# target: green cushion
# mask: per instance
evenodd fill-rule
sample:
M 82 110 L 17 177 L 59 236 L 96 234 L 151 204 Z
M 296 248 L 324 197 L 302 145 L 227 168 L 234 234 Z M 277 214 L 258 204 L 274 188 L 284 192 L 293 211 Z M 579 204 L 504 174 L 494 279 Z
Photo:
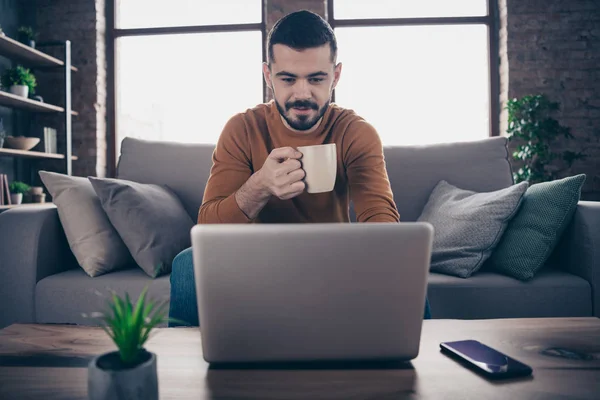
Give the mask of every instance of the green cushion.
M 491 269 L 521 280 L 529 280 L 540 270 L 547 260 L 558 242 L 565 229 L 570 222 L 579 202 L 581 190 L 586 178 L 585 173 L 575 176 L 553 181 L 540 183 L 531 185 L 524 194 L 521 206 L 518 212 L 510 222 L 500 242 L 494 250 L 488 262 Z

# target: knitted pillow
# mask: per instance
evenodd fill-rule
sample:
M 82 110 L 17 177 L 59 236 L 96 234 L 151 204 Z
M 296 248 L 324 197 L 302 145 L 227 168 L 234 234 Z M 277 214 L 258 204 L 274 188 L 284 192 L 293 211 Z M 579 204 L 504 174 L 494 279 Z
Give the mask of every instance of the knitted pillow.
M 516 216 L 510 221 L 509 225 L 500 242 L 490 257 L 489 266 L 492 270 L 523 280 L 529 280 L 541 269 L 557 244 L 563 232 L 570 222 L 575 211 L 580 197 L 581 190 L 586 178 L 585 173 L 575 176 L 553 181 L 535 184 L 528 188 L 524 195 L 522 204 Z
M 434 239 L 432 248 L 431 271 L 466 278 L 476 272 L 489 257 L 502 235 L 507 226 L 509 221 L 518 209 L 523 195 L 529 184 L 525 182 L 492 192 L 483 192 L 479 193 L 458 188 L 444 181 L 440 181 L 432 192 L 418 221 L 430 222 L 434 227 Z

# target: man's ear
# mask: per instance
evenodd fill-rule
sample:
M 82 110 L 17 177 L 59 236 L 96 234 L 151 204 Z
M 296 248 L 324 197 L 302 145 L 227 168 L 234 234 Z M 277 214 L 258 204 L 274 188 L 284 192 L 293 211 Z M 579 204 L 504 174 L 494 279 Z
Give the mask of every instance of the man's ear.
M 268 63 L 264 62 L 263 63 L 262 67 L 263 71 L 263 76 L 267 86 L 270 90 L 273 90 L 271 76 L 271 72 Z
M 334 78 L 332 90 L 336 87 L 341 75 L 342 68 L 342 64 L 341 62 L 337 64 L 334 69 Z

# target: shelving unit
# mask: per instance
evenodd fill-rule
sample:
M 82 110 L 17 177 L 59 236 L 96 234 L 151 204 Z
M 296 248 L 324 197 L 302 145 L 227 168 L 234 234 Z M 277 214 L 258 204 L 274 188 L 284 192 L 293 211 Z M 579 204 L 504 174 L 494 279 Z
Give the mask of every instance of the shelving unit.
M 56 113 L 54 112 L 62 113 L 65 111 L 64 108 L 57 106 L 25 98 L 12 94 L 8 92 L 0 91 L 0 106 L 4 106 L 26 110 L 34 112 L 47 113 Z M 78 115 L 78 113 L 74 111 L 70 111 L 72 115 Z
M 0 36 L 0 55 L 2 55 L 20 62 L 25 65 L 32 67 L 65 67 L 65 62 L 23 44 L 6 36 Z M 73 72 L 77 72 L 77 68 L 70 66 L 70 68 Z
M 44 159 L 58 159 L 60 160 L 66 157 L 62 154 L 48 153 L 28 150 L 30 151 L 14 149 L 0 148 L 0 157 L 4 156 L 13 157 L 31 158 Z M 79 158 L 76 156 L 72 156 L 71 159 L 76 160 Z
M 2 211 L 14 208 L 21 207 L 34 207 L 45 206 L 54 203 L 24 203 L 26 204 L 14 205 L 0 205 L 0 211 Z
M 71 44 L 69 40 L 54 42 L 37 43 L 37 48 L 54 47 L 61 47 L 64 51 L 64 60 L 53 57 L 37 49 L 32 48 L 0 33 L 0 55 L 32 69 L 41 70 L 60 70 L 64 75 L 64 107 L 20 97 L 4 91 L 0 91 L 0 106 L 36 113 L 51 113 L 60 114 L 64 117 L 65 133 L 64 131 L 65 147 L 63 154 L 48 153 L 36 151 L 28 151 L 5 148 L 0 148 L 0 157 L 13 157 L 16 169 L 18 159 L 41 160 L 45 159 L 52 160 L 63 160 L 66 175 L 72 175 L 72 162 L 78 158 L 72 154 L 72 117 L 79 114 L 72 110 L 71 76 L 72 72 L 76 72 L 77 68 L 71 65 Z M 23 206 L 33 206 L 37 204 L 25 204 L 14 206 L 0 206 L 0 210 Z

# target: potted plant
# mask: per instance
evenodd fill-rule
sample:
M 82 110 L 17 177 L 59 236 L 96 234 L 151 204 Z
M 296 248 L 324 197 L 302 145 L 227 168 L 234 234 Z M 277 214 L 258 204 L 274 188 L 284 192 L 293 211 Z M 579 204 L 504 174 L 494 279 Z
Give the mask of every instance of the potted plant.
M 23 199 L 24 194 L 29 192 L 30 186 L 25 183 L 17 181 L 13 181 L 9 186 L 9 190 L 11 194 L 11 203 L 17 205 L 21 204 Z
M 37 85 L 36 79 L 29 69 L 25 68 L 19 64 L 16 67 L 7 69 L 2 77 L 2 86 L 9 89 L 10 93 L 27 98 L 31 92 L 31 94 L 35 93 L 35 88 Z
M 509 141 L 516 141 L 520 143 L 513 154 L 513 158 L 517 161 L 518 169 L 514 174 L 515 183 L 526 181 L 532 184 L 556 179 L 560 177 L 561 172 L 568 170 L 576 160 L 584 159 L 586 155 L 581 152 L 576 152 L 569 150 L 558 152 L 553 151 L 553 146 L 559 138 L 562 146 L 575 137 L 570 133 L 570 128 L 561 125 L 552 115 L 559 110 L 559 103 L 550 101 L 545 95 L 528 95 L 523 97 L 509 100 L 506 107 L 508 114 L 508 127 L 507 132 Z
M 90 363 L 88 369 L 88 393 L 89 399 L 96 400 L 115 399 L 158 399 L 157 358 L 155 354 L 146 350 L 144 346 L 151 332 L 157 325 L 170 320 L 167 316 L 165 309 L 167 302 L 158 303 L 153 300 L 146 302 L 147 286 L 142 291 L 135 305 L 131 301 L 128 293 L 124 299 L 113 293 L 108 303 L 108 311 L 101 313 L 93 313 L 92 317 L 99 318 L 102 322 L 101 326 L 116 345 L 118 350 L 102 354 L 94 358 Z
M 37 38 L 38 34 L 34 31 L 32 27 L 28 26 L 22 26 L 18 28 L 18 38 L 20 42 L 29 46 L 33 48 L 35 48 L 35 42 Z

